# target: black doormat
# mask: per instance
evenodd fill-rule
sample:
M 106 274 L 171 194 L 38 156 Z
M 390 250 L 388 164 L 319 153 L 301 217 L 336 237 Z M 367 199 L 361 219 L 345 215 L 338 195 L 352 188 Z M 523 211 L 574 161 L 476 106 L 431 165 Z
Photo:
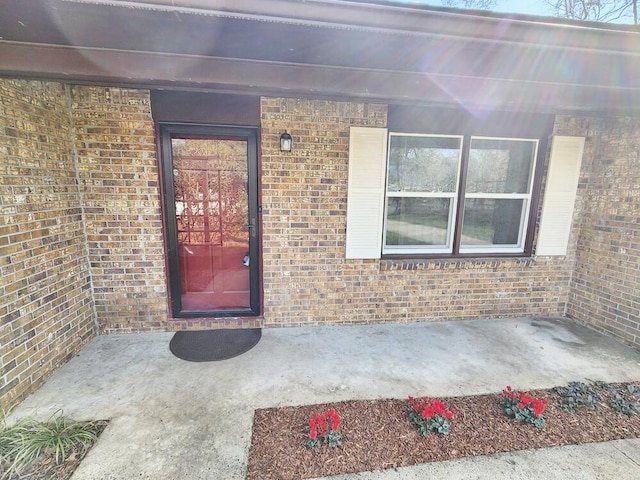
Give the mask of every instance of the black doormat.
M 221 329 L 201 331 L 180 331 L 174 334 L 170 342 L 170 349 L 173 354 L 181 359 L 194 362 L 217 361 L 232 358 L 248 351 L 258 343 L 261 337 L 261 328 L 254 329 Z

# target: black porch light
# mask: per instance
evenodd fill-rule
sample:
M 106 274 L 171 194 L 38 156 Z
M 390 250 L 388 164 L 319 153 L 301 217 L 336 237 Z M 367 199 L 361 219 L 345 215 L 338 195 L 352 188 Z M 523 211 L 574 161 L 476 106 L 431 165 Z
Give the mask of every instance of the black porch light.
M 280 150 L 284 152 L 291 152 L 292 150 L 292 138 L 290 134 L 289 135 L 286 131 L 280 135 Z

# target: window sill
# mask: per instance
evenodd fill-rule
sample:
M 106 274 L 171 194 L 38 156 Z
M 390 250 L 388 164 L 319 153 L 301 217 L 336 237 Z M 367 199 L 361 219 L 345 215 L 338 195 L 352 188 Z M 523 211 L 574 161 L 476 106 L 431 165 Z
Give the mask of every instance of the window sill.
M 503 265 L 526 267 L 535 264 L 535 258 L 531 257 L 478 257 L 470 258 L 466 257 L 450 258 L 426 258 L 400 259 L 384 258 L 380 260 L 380 271 L 439 270 L 460 270 L 475 269 L 498 268 Z

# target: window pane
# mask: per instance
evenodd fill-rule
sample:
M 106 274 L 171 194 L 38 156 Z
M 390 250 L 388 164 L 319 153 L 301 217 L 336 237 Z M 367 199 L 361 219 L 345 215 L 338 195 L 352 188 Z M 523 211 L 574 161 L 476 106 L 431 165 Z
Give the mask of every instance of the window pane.
M 493 245 L 503 245 L 520 246 L 520 233 L 526 202 L 521 199 L 465 199 L 461 246 Z
M 385 246 L 437 246 L 441 247 L 448 246 L 451 231 L 450 222 L 453 199 L 449 198 L 404 198 L 392 197 L 388 198 L 385 242 Z
M 392 135 L 390 139 L 389 164 L 387 188 L 389 192 L 456 192 L 458 166 L 460 154 L 461 139 L 444 137 L 404 136 Z
M 536 141 L 526 140 L 472 139 L 469 160 L 466 188 L 466 193 L 529 193 L 530 181 L 533 169 Z

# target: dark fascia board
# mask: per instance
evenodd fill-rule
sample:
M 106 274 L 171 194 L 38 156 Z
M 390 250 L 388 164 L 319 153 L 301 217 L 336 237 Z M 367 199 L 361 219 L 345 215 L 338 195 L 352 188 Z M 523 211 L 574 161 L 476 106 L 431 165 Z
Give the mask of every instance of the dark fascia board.
M 6 9 L 0 23 L 4 30 L 4 40 L 31 43 L 44 43 L 125 50 L 190 54 L 319 65 L 449 74 L 519 80 L 553 81 L 608 86 L 619 77 L 624 81 L 623 87 L 640 87 L 640 78 L 634 73 L 640 69 L 640 33 L 600 30 L 592 28 L 541 24 L 434 10 L 402 8 L 334 0 L 263 0 L 259 2 L 242 0 L 143 0 L 138 2 L 105 0 L 6 0 Z M 236 32 L 229 41 L 217 42 L 214 50 L 206 51 L 212 32 Z M 259 44 L 250 38 L 252 33 L 260 36 Z M 253 7 L 258 13 L 246 13 Z
M 428 17 L 420 23 L 431 26 L 429 32 L 413 32 L 388 29 L 369 29 L 331 25 L 307 24 L 296 19 L 276 22 L 275 17 L 251 16 L 236 14 L 223 17 L 210 10 L 209 15 L 130 7 L 131 2 L 120 2 L 125 8 L 104 3 L 96 5 L 78 0 L 4 0 L 6 9 L 0 19 L 0 30 L 3 40 L 141 51 L 193 54 L 337 66 L 375 68 L 393 70 L 435 72 L 443 68 L 449 73 L 464 75 L 528 79 L 532 73 L 538 78 L 550 78 L 557 63 L 568 62 L 579 67 L 572 72 L 577 78 L 568 78 L 565 73 L 560 81 L 581 81 L 592 76 L 593 84 L 609 83 L 605 71 L 610 66 L 621 71 L 621 76 L 634 78 L 635 74 L 623 73 L 640 67 L 640 35 L 631 36 L 618 33 L 615 44 L 608 47 L 604 41 L 596 41 L 597 49 L 586 48 L 583 41 L 572 47 L 567 46 L 569 35 L 562 39 L 550 34 L 535 35 L 549 44 L 512 41 L 504 31 L 492 40 L 482 40 L 483 27 L 478 23 L 473 23 L 460 34 L 442 32 L 440 19 Z M 468 15 L 459 15 L 461 23 L 468 20 Z M 512 64 L 529 66 L 513 69 Z M 376 19 L 386 17 L 381 12 Z
M 63 2 L 119 6 L 119 7 L 236 18 L 359 31 L 379 32 L 436 37 L 466 39 L 476 42 L 495 42 L 593 50 L 637 53 L 640 49 L 640 27 L 634 26 L 589 22 L 563 21 L 549 17 L 503 14 L 475 11 L 400 4 L 389 2 L 371 2 L 340 0 L 235 0 L 143 0 L 134 1 L 113 0 L 62 0 Z M 620 41 L 626 35 L 628 39 Z
M 338 0 L 233 0 L 142 0 L 137 2 L 108 0 L 29 0 L 8 3 L 24 13 L 23 5 L 58 6 L 80 4 L 98 9 L 119 7 L 121 18 L 127 18 L 128 8 L 167 12 L 166 19 L 194 22 L 203 15 L 270 25 L 277 30 L 293 25 L 306 25 L 314 32 L 346 31 L 349 39 L 371 37 L 386 41 L 390 35 L 401 39 L 406 48 L 456 42 L 457 51 L 464 52 L 466 46 L 482 45 L 484 56 L 474 56 L 480 67 L 451 68 L 436 62 L 420 71 L 369 65 L 365 68 L 346 64 L 288 62 L 273 58 L 251 59 L 243 42 L 234 56 L 194 55 L 184 50 L 171 53 L 143 50 L 133 42 L 125 43 L 123 50 L 79 43 L 72 45 L 34 43 L 25 39 L 0 40 L 0 75 L 132 86 L 148 85 L 157 87 L 296 96 L 348 97 L 382 102 L 436 104 L 462 104 L 470 108 L 497 108 L 547 112 L 602 111 L 640 112 L 640 77 L 632 73 L 640 70 L 640 32 L 619 31 L 580 25 L 561 25 L 428 9 L 420 9 Z M 588 67 L 569 77 L 552 73 L 557 63 L 558 71 L 572 64 Z M 559 55 L 539 56 L 539 66 L 524 60 L 523 52 L 552 52 Z M 504 64 L 498 69 L 482 71 L 491 61 Z M 509 52 L 513 46 L 515 52 L 504 62 L 500 52 Z M 92 39 L 92 32 L 85 28 L 84 41 Z M 548 74 L 545 66 L 554 65 Z
M 372 102 L 444 105 L 460 105 L 469 109 L 501 109 L 505 110 L 558 113 L 585 111 L 612 111 L 632 114 L 640 112 L 640 89 L 628 90 L 601 87 L 568 85 L 553 83 L 512 81 L 508 80 L 447 75 L 425 75 L 417 73 L 292 64 L 201 56 L 67 47 L 63 46 L 14 44 L 0 41 L 0 58 L 15 69 L 15 76 L 24 77 L 58 79 L 90 83 L 171 88 L 178 90 L 190 90 L 245 93 L 260 95 L 306 96 L 339 98 L 346 96 Z M 39 71 L 29 73 L 30 66 L 35 61 L 39 66 Z M 174 71 L 182 71 L 181 80 L 175 80 Z

